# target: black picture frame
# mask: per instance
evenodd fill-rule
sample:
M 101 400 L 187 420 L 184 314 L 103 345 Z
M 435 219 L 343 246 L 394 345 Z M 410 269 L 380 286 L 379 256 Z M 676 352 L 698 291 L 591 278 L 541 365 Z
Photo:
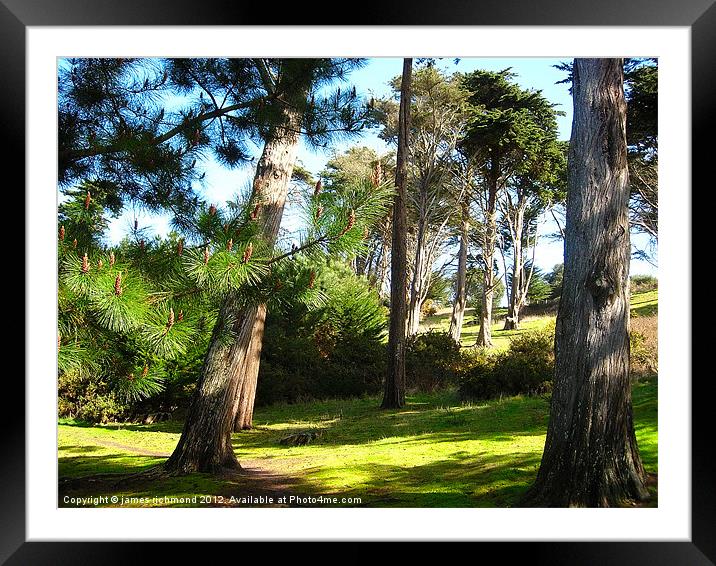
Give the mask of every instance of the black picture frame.
M 601 0 L 552 0 L 540 3 L 527 0 L 487 0 L 470 4 L 460 0 L 424 1 L 363 4 L 350 14 L 350 25 L 492 25 L 687 26 L 692 30 L 692 179 L 707 179 L 706 170 L 713 158 L 709 133 L 713 131 L 716 94 L 716 65 L 712 64 L 716 48 L 716 7 L 713 0 Z M 25 186 L 24 171 L 16 165 L 25 162 L 25 35 L 27 26 L 144 25 L 339 25 L 349 20 L 339 17 L 339 5 L 319 2 L 286 4 L 272 14 L 260 3 L 231 2 L 224 0 L 198 3 L 187 0 L 125 0 L 116 3 L 111 0 L 0 0 L 0 51 L 3 55 L 4 82 L 0 90 L 0 125 L 4 136 L 3 171 L 19 173 L 15 186 Z M 708 373 L 692 381 L 692 534 L 690 542 L 482 542 L 512 561 L 556 564 L 647 564 L 651 565 L 712 564 L 716 561 L 716 476 L 711 455 L 713 424 L 709 414 Z M 25 386 L 19 379 L 5 379 L 4 399 L 12 399 L 19 412 L 4 422 L 3 452 L 0 463 L 0 561 L 10 565 L 41 564 L 103 564 L 124 562 L 147 563 L 155 553 L 161 553 L 163 562 L 179 561 L 187 554 L 186 543 L 92 542 L 27 542 L 25 534 Z M 239 543 L 222 543 L 221 552 L 238 557 Z M 668 379 L 692 379 L 688 376 L 672 376 Z M 685 195 L 692 193 L 690 187 L 681 187 Z

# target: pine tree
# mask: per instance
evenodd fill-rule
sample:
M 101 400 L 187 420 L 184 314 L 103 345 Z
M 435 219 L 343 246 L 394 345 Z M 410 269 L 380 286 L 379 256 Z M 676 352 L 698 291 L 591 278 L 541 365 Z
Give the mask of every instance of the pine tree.
M 229 331 L 215 329 L 219 308 L 226 294 L 236 293 L 246 305 L 257 303 L 279 305 L 288 301 L 303 303 L 309 309 L 321 307 L 323 297 L 310 280 L 316 276 L 315 268 L 297 272 L 290 259 L 301 253 L 318 266 L 329 258 L 358 252 L 364 244 L 362 233 L 384 213 L 390 192 L 386 185 L 376 188 L 366 181 L 359 186 L 346 187 L 344 191 L 321 195 L 320 202 L 325 211 L 320 221 L 313 222 L 300 246 L 290 251 L 259 246 L 251 201 L 233 202 L 224 208 L 203 205 L 193 217 L 192 228 L 183 239 L 174 234 L 165 239 L 149 239 L 140 226 L 118 246 L 106 248 L 100 238 L 106 224 L 102 206 L 92 194 L 92 184 L 85 183 L 70 201 L 61 204 L 58 244 L 60 266 L 58 350 L 61 390 L 77 389 L 79 379 L 106 397 L 106 403 L 119 405 L 110 416 L 126 416 L 126 411 L 139 400 L 158 395 L 172 378 L 171 372 L 190 353 L 207 346 L 211 333 L 228 344 L 234 339 Z M 306 203 L 305 217 L 313 216 L 317 199 Z M 353 213 L 356 217 L 355 225 L 344 233 Z
M 109 208 L 116 212 L 130 200 L 151 208 L 169 208 L 176 214 L 175 226 L 182 231 L 192 230 L 192 214 L 200 204 L 189 183 L 201 177 L 195 165 L 202 152 L 210 148 L 221 162 L 233 166 L 249 159 L 244 147 L 248 140 L 263 142 L 263 153 L 258 162 L 247 216 L 251 224 L 221 250 L 208 240 L 201 250 L 184 251 L 185 266 L 201 290 L 210 287 L 216 295 L 223 293 L 209 350 L 180 444 L 167 466 L 174 471 L 209 470 L 236 462 L 226 439 L 230 433 L 229 425 L 240 404 L 252 399 L 252 383 L 257 375 L 265 300 L 246 301 L 247 296 L 261 297 L 249 290 L 274 269 L 261 261 L 273 251 L 300 136 L 319 148 L 338 135 L 359 132 L 370 111 L 353 89 L 327 91 L 322 87 L 337 79 L 341 80 L 362 61 L 346 59 L 189 59 L 154 61 L 120 59 L 116 60 L 74 60 L 66 62 L 60 75 L 60 183 L 63 187 L 84 176 L 103 188 Z M 364 229 L 366 220 L 357 217 L 355 212 L 343 212 L 344 225 L 337 232 L 344 241 L 355 225 Z M 172 113 L 166 112 L 163 95 L 181 93 L 188 102 Z M 207 411 L 207 390 L 223 392 L 223 399 Z M 208 436 L 211 441 L 201 454 L 188 447 Z M 211 223 L 220 216 L 213 210 L 202 222 Z M 243 395 L 240 385 L 247 375 L 249 388 Z M 140 240 L 140 252 L 144 252 L 147 242 Z M 223 269 L 221 276 L 213 274 L 215 269 Z M 243 283 L 250 288 L 238 292 Z M 229 259 L 232 252 L 241 260 Z
M 270 100 L 259 111 L 264 148 L 256 169 L 251 198 L 252 211 L 251 218 L 256 224 L 257 247 L 271 247 L 275 244 L 302 131 L 310 134 L 307 138 L 315 144 L 327 139 L 334 130 L 349 132 L 361 124 L 355 91 L 338 91 L 320 99 L 316 94 L 324 84 L 342 76 L 356 64 L 348 60 L 287 59 L 283 60 L 256 60 L 254 64 Z M 191 403 L 180 441 L 165 466 L 168 471 L 178 473 L 201 471 L 215 472 L 222 469 L 239 467 L 230 441 L 237 414 L 246 414 L 253 405 L 267 305 L 261 301 L 246 304 L 234 291 L 226 295 L 221 307 L 216 327 L 229 329 L 234 337 L 230 343 L 220 340 L 218 335 L 212 338 L 199 382 Z M 358 226 L 363 234 L 362 221 L 354 211 L 343 212 L 344 224 L 328 243 L 341 247 L 340 239 Z
M 185 278 L 171 246 L 159 241 L 145 244 L 143 251 L 137 241 L 125 240 L 120 246 L 109 248 L 100 239 L 106 225 L 104 203 L 91 183 L 83 183 L 80 191 L 71 191 L 72 198 L 59 206 L 58 254 L 59 264 L 58 299 L 58 364 L 62 405 L 60 410 L 93 419 L 123 416 L 131 403 L 157 394 L 164 388 L 169 366 L 186 357 L 195 344 L 200 344 L 206 332 L 205 321 L 212 305 L 193 296 L 191 301 L 173 298 L 183 294 L 190 282 Z M 82 410 L 80 397 L 90 389 L 95 397 L 84 401 L 106 406 L 106 410 L 93 413 Z

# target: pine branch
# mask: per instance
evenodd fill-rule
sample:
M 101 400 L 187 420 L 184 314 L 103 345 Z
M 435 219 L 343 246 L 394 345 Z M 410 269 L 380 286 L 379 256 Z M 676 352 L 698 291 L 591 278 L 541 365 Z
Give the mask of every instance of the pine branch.
M 205 121 L 226 115 L 234 111 L 248 108 L 255 104 L 253 100 L 228 106 L 198 115 L 192 119 L 176 126 L 170 130 L 146 142 L 150 146 L 156 146 L 165 142 L 191 127 Z M 76 150 L 67 150 L 59 152 L 59 157 L 61 161 L 74 162 L 91 157 L 121 152 L 127 149 L 125 145 L 121 143 L 113 143 L 108 145 Z

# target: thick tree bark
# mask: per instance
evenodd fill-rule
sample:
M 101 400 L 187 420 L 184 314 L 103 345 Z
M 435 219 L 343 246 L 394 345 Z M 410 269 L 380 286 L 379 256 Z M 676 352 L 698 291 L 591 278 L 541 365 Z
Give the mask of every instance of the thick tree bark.
M 550 417 L 545 448 L 536 481 L 522 503 L 531 506 L 574 506 L 607 507 L 645 498 L 644 473 L 635 437 L 632 412 L 629 352 L 629 294 L 628 277 L 630 256 L 628 206 L 629 195 L 625 130 L 626 110 L 623 88 L 623 59 L 576 59 L 574 67 L 574 116 L 570 148 L 563 290 L 558 313 L 555 343 L 555 374 Z
M 266 304 L 259 304 L 253 330 L 251 342 L 246 358 L 246 365 L 244 369 L 244 377 L 240 392 L 236 400 L 234 431 L 247 430 L 252 429 L 252 424 L 262 345 L 266 316 Z
M 241 385 L 242 369 L 253 331 L 253 324 L 257 306 L 241 308 L 237 294 L 232 294 L 223 302 L 204 363 L 200 380 L 192 398 L 179 443 L 165 465 L 166 470 L 177 473 L 207 472 L 215 473 L 225 469 L 234 469 L 240 467 L 233 450 L 231 435 L 233 426 L 236 391 Z M 232 329 L 236 335 L 229 345 L 226 334 Z M 235 313 L 239 313 L 232 328 L 226 328 Z
M 463 201 L 461 204 L 461 221 L 460 244 L 458 258 L 458 266 L 456 276 L 456 288 L 449 332 L 454 341 L 460 344 L 461 333 L 466 305 L 466 288 L 468 247 L 469 231 L 469 208 L 467 202 Z
M 168 471 L 180 473 L 203 472 L 216 472 L 224 468 L 238 468 L 239 464 L 234 454 L 231 439 L 238 408 L 253 405 L 265 316 L 265 304 L 241 305 L 237 296 L 233 293 L 223 303 L 204 363 L 201 376 L 191 402 L 180 441 L 165 466 Z M 252 199 L 258 207 L 261 238 L 269 245 L 273 245 L 278 234 L 290 180 L 298 151 L 301 114 L 297 109 L 300 105 L 287 105 L 283 108 L 285 123 L 274 127 L 269 133 L 255 174 Z M 294 85 L 292 94 L 299 99 L 306 96 L 308 86 Z M 229 320 L 233 321 L 234 339 L 228 344 L 224 334 Z
M 408 149 L 408 140 L 410 128 L 411 81 L 412 73 L 412 58 L 404 59 L 402 76 L 396 175 L 396 192 L 393 208 L 393 224 L 391 254 L 391 288 L 390 321 L 388 345 L 388 364 L 382 408 L 399 408 L 405 404 L 405 357 L 407 305 L 406 300 L 407 266 L 407 248 L 406 189 Z

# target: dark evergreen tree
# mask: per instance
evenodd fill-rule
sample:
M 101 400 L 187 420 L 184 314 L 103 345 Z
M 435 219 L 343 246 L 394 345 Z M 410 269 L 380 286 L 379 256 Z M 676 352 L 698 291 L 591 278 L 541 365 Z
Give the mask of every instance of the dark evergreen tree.
M 625 64 L 625 90 L 627 101 L 627 136 L 630 182 L 630 221 L 633 228 L 649 236 L 652 249 L 634 249 L 635 256 L 653 262 L 653 249 L 658 240 L 658 65 L 656 59 L 629 59 Z
M 252 406 L 267 299 L 260 285 L 277 272 L 279 262 L 293 254 L 274 249 L 300 137 L 317 146 L 325 146 L 334 136 L 359 132 L 370 111 L 353 88 L 325 89 L 329 82 L 342 79 L 362 62 L 348 59 L 190 59 L 155 61 L 123 60 L 75 60 L 66 62 L 61 73 L 60 184 L 66 187 L 79 178 L 88 178 L 104 191 L 108 208 L 117 213 L 129 199 L 151 208 L 169 208 L 175 215 L 175 225 L 183 234 L 213 233 L 184 254 L 185 275 L 194 282 L 198 293 L 209 288 L 219 301 L 217 318 L 204 366 L 179 445 L 166 467 L 172 471 L 214 470 L 237 465 L 228 441 L 236 413 Z M 197 179 L 196 160 L 209 148 L 226 165 L 235 165 L 249 159 L 244 144 L 251 139 L 263 142 L 263 153 L 258 162 L 251 195 L 230 221 L 224 221 L 214 205 L 207 209 L 191 191 L 190 181 Z M 371 208 L 379 207 L 386 190 L 372 187 L 366 201 L 355 200 L 365 194 L 360 188 L 332 203 L 336 206 L 352 203 L 352 208 L 333 209 L 328 195 L 320 225 L 327 232 L 299 246 L 301 252 L 322 248 L 329 253 L 344 253 L 362 241 L 363 230 L 372 223 Z M 183 94 L 183 99 L 173 98 L 174 111 L 167 110 L 166 96 Z M 162 343 L 176 325 L 166 318 Z M 195 223 L 193 211 L 202 207 L 202 214 Z M 140 241 L 140 252 L 148 249 L 148 242 Z

